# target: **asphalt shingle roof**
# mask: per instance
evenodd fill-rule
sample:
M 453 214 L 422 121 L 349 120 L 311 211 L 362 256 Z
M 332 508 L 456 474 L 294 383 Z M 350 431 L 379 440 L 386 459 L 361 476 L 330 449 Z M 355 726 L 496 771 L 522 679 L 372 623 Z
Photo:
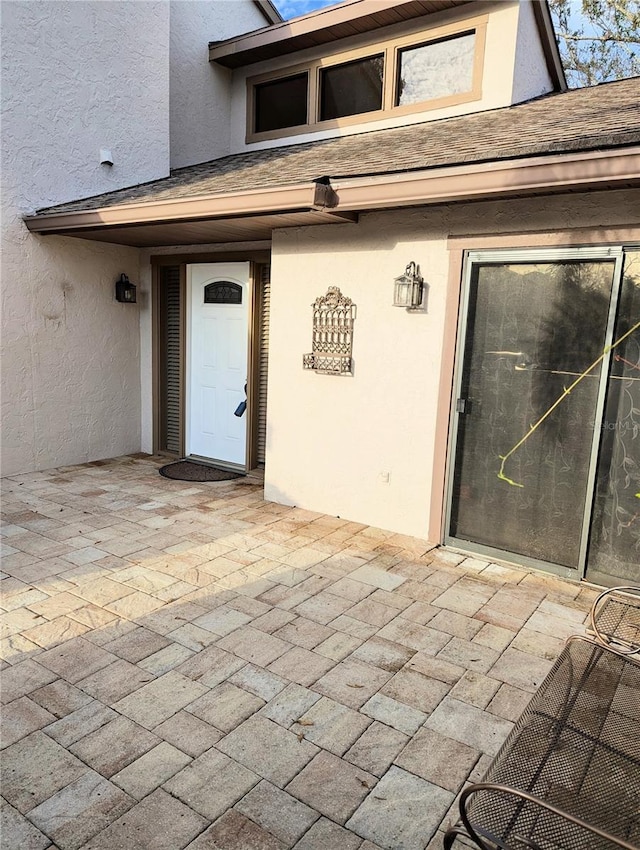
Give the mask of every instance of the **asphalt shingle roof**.
M 231 155 L 209 162 L 175 170 L 167 178 L 38 211 L 44 214 L 111 207 L 123 204 L 160 201 L 273 187 L 308 182 L 323 175 L 334 179 L 408 171 L 455 165 L 569 152 L 605 149 L 640 144 L 640 76 L 625 80 L 549 95 L 518 105 L 414 125 Z

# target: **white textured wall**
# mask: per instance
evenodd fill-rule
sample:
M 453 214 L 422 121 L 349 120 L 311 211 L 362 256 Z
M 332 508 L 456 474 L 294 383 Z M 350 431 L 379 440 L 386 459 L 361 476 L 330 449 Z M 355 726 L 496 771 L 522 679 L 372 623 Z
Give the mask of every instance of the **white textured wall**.
M 264 27 L 267 22 L 256 6 L 248 0 L 172 0 L 170 14 L 171 63 L 170 68 L 171 137 L 171 166 L 175 168 L 206 161 L 230 153 L 230 93 L 231 71 L 208 61 L 208 41 L 224 40 L 246 31 Z
M 279 59 L 262 62 L 234 72 L 232 87 L 231 141 L 232 152 L 265 148 L 376 130 L 445 118 L 505 106 L 515 102 L 512 97 L 516 48 L 520 12 L 518 0 L 505 0 L 490 9 L 486 38 L 482 98 L 476 101 L 375 121 L 365 121 L 361 124 L 287 137 L 282 139 L 246 144 L 246 78 L 306 62 L 331 52 L 342 52 L 366 44 L 364 36 L 345 39 L 319 48 L 302 51 Z M 428 20 L 435 27 L 461 19 L 464 13 L 458 11 L 435 15 Z M 480 13 L 471 3 L 467 8 L 467 17 L 473 17 Z M 393 27 L 388 31 L 394 33 L 397 28 Z M 381 32 L 380 40 L 386 36 Z
M 166 176 L 169 164 L 168 64 L 169 8 L 166 2 L 101 2 L 97 0 L 4 0 L 0 6 L 2 30 L 2 94 L 3 184 L 15 201 L 28 209 L 59 203 Z M 112 168 L 99 165 L 99 148 L 110 148 L 115 160 Z
M 446 243 L 448 235 L 546 231 L 571 227 L 630 224 L 631 210 L 637 209 L 637 192 L 600 193 L 430 208 L 364 215 L 359 224 L 282 230 L 273 235 L 267 448 L 265 498 L 417 536 L 427 537 L 435 446 L 436 411 L 440 377 L 444 313 L 449 259 Z M 302 369 L 302 355 L 311 350 L 311 303 L 331 285 L 336 285 L 357 304 L 353 352 L 355 367 L 353 378 L 319 375 Z M 427 311 L 411 313 L 392 306 L 393 281 L 411 260 L 419 263 L 429 288 Z M 380 475 L 389 473 L 388 484 Z
M 520 4 L 512 95 L 511 99 L 513 103 L 524 101 L 552 91 L 554 86 L 548 71 L 539 33 L 532 7 L 532 0 L 521 0 Z
M 124 271 L 135 281 L 138 273 L 138 250 L 73 239 L 30 235 L 21 219 L 38 208 L 165 176 L 169 166 L 169 8 L 165 2 L 62 2 L 62 0 L 1 3 L 3 45 L 2 68 L 2 399 L 3 413 L 2 474 L 9 474 L 105 457 L 140 449 L 140 393 L 138 307 L 114 302 L 114 280 Z M 98 165 L 99 148 L 111 148 L 115 162 L 113 168 Z

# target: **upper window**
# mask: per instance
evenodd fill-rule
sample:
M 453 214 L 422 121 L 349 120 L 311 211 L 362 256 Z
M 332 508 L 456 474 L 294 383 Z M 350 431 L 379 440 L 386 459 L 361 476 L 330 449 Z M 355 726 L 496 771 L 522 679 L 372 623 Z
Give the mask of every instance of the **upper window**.
M 487 16 L 460 23 L 394 38 L 388 42 L 317 60 L 273 74 L 248 80 L 249 118 L 247 142 L 291 135 L 293 127 L 299 132 L 310 132 L 344 124 L 352 124 L 476 100 L 481 97 L 482 71 Z
M 470 92 L 472 88 L 475 50 L 475 32 L 400 50 L 398 56 L 397 87 L 396 104 L 400 106 L 419 103 L 434 99 Z
M 378 110 L 382 109 L 384 54 L 372 56 L 320 70 L 320 121 L 329 120 Z
M 255 132 L 265 132 L 307 124 L 308 77 L 307 72 L 255 85 L 254 94 L 254 122 Z

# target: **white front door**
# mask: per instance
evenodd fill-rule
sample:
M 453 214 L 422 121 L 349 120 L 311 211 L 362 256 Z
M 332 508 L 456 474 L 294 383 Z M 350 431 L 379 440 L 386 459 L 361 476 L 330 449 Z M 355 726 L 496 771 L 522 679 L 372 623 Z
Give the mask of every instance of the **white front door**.
M 187 392 L 186 454 L 242 467 L 246 466 L 247 415 L 237 416 L 235 412 L 246 397 L 245 386 L 247 382 L 250 267 L 248 263 L 199 264 L 187 266 L 187 286 L 189 308 L 187 342 Z

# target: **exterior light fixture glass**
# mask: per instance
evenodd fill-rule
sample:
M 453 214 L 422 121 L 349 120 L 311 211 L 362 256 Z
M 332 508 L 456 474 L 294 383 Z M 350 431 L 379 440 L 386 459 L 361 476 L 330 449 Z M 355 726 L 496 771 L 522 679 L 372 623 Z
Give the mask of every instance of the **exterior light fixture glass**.
M 124 303 L 136 303 L 136 286 L 130 282 L 127 276 L 123 273 L 116 282 L 115 295 L 117 301 Z
M 404 274 L 396 278 L 394 282 L 394 298 L 393 305 L 399 307 L 404 307 L 408 309 L 418 309 L 422 304 L 424 288 L 424 281 L 420 274 L 420 269 L 418 265 L 412 261 L 406 267 Z

